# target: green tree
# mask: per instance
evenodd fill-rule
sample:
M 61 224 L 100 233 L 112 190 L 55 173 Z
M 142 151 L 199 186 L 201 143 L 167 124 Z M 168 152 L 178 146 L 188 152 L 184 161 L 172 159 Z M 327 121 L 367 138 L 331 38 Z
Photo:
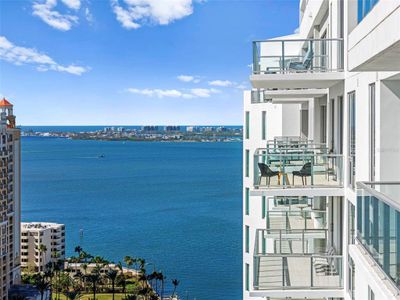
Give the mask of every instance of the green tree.
M 96 295 L 98 284 L 100 284 L 101 280 L 101 276 L 99 272 L 96 270 L 90 274 L 86 276 L 87 281 L 91 284 L 91 288 L 93 293 L 93 300 L 96 300 Z
M 64 294 L 68 300 L 76 300 L 81 298 L 81 292 L 78 290 L 71 290 L 73 291 L 68 291 L 64 292 Z
M 112 299 L 114 300 L 115 294 L 115 283 L 118 273 L 118 271 L 114 269 L 109 269 L 106 274 L 107 278 L 111 281 L 112 287 Z
M 45 299 L 44 298 L 44 293 L 49 290 L 49 283 L 44 275 L 40 274 L 37 274 L 35 277 L 35 285 L 39 292 L 41 296 L 41 300 Z
M 173 278 L 172 283 L 174 287 L 174 288 L 171 298 L 172 298 L 172 300 L 175 295 L 177 287 L 178 286 L 180 282 L 176 279 L 174 279 Z

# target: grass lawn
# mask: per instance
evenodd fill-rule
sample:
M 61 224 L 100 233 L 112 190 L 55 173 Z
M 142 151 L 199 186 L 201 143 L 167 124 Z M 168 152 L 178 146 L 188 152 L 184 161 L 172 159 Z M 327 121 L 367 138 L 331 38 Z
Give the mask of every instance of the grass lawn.
M 112 294 L 96 294 L 96 300 L 112 300 Z M 93 299 L 93 294 L 83 294 L 80 299 L 81 300 L 86 300 Z M 115 300 L 121 300 L 123 299 L 125 295 L 123 294 L 115 294 Z M 61 295 L 60 299 L 63 300 L 67 300 L 67 298 L 63 295 Z M 54 296 L 53 294 L 53 299 L 55 299 Z

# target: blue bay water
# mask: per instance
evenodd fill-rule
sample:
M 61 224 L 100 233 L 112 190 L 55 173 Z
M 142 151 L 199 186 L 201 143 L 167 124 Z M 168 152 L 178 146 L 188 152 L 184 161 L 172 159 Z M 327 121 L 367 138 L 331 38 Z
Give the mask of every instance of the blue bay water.
M 22 137 L 22 221 L 48 221 L 66 224 L 67 238 L 67 255 L 74 255 L 74 246 L 80 244 L 89 252 L 117 262 L 127 255 L 143 257 L 165 273 L 169 280 L 177 277 L 180 281 L 179 292 L 182 297 L 188 292 L 188 299 L 241 299 L 242 263 L 241 230 L 242 226 L 241 207 L 242 143 L 167 143 L 82 141 L 54 138 Z M 79 232 L 82 228 L 84 233 L 81 241 Z

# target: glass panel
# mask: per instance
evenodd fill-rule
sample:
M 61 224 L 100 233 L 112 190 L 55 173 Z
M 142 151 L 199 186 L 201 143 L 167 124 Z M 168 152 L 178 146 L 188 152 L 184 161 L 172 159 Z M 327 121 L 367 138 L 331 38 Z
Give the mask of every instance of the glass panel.
M 249 233 L 250 235 L 249 231 L 249 229 L 250 231 L 249 226 L 246 225 L 245 228 L 245 249 L 246 253 L 249 253 L 249 243 L 250 245 L 249 238 L 250 240 Z
M 400 193 L 395 194 L 383 194 L 381 190 L 389 190 L 394 191 L 400 184 L 387 184 L 373 183 L 368 186 L 362 183 L 358 183 L 358 186 L 365 187 L 358 190 L 357 205 L 357 238 L 377 263 L 382 270 L 391 279 L 393 283 L 399 286 L 400 268 L 400 214 L 396 209 L 388 204 L 399 200 Z M 395 199 L 390 197 L 395 195 Z
M 245 150 L 245 177 L 249 177 L 249 166 L 250 154 L 249 150 Z
M 245 138 L 248 139 L 249 139 L 250 135 L 250 112 L 246 111 L 245 116 L 246 114 L 245 119 L 246 117 L 245 123 L 245 125 L 246 129 L 245 127 L 246 133 Z
M 262 111 L 262 126 L 261 124 L 262 128 L 262 140 L 265 140 L 266 138 L 266 111 Z
M 332 72 L 343 71 L 343 63 L 340 57 L 343 51 L 343 39 L 323 39 L 305 39 L 277 40 L 259 41 L 253 42 L 253 74 L 297 73 L 314 72 Z
M 245 214 L 248 215 L 249 215 L 249 210 L 250 202 L 249 204 L 250 198 L 250 190 L 251 189 L 247 188 L 245 190 Z

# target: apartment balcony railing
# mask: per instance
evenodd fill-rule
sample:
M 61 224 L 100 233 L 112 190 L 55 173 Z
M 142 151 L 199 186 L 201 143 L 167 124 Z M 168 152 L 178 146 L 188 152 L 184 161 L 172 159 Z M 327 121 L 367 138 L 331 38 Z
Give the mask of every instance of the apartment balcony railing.
M 364 247 L 393 285 L 398 289 L 400 288 L 400 182 L 357 182 L 357 235 L 356 240 Z
M 335 250 L 327 248 L 328 234 L 328 229 L 258 229 L 256 235 L 256 244 L 260 246 L 259 252 L 263 254 L 320 254 L 324 255 L 328 253 L 328 249 L 330 254 L 335 254 Z
M 322 254 L 287 254 L 281 253 L 277 254 L 271 253 L 267 253 L 259 243 L 261 231 L 256 232 L 256 238 L 254 254 L 254 279 L 253 286 L 255 290 L 275 290 L 298 289 L 339 289 L 343 288 L 343 259 L 341 255 L 334 255 L 332 251 Z
M 299 205 L 300 210 L 270 210 L 266 212 L 266 229 L 272 229 L 289 230 L 294 229 L 298 230 L 301 229 L 305 230 L 320 229 L 324 229 L 327 227 L 326 216 L 326 210 L 307 210 L 307 206 Z
M 253 41 L 253 74 L 276 74 L 299 73 L 341 72 L 343 71 L 343 39 L 293 39 L 289 40 L 279 40 Z
M 270 149 L 264 148 L 260 148 L 255 151 L 254 158 L 254 188 L 287 188 L 294 187 L 299 188 L 322 187 L 343 187 L 343 155 L 337 155 L 320 153 L 320 149 L 291 149 L 283 152 L 271 153 Z

